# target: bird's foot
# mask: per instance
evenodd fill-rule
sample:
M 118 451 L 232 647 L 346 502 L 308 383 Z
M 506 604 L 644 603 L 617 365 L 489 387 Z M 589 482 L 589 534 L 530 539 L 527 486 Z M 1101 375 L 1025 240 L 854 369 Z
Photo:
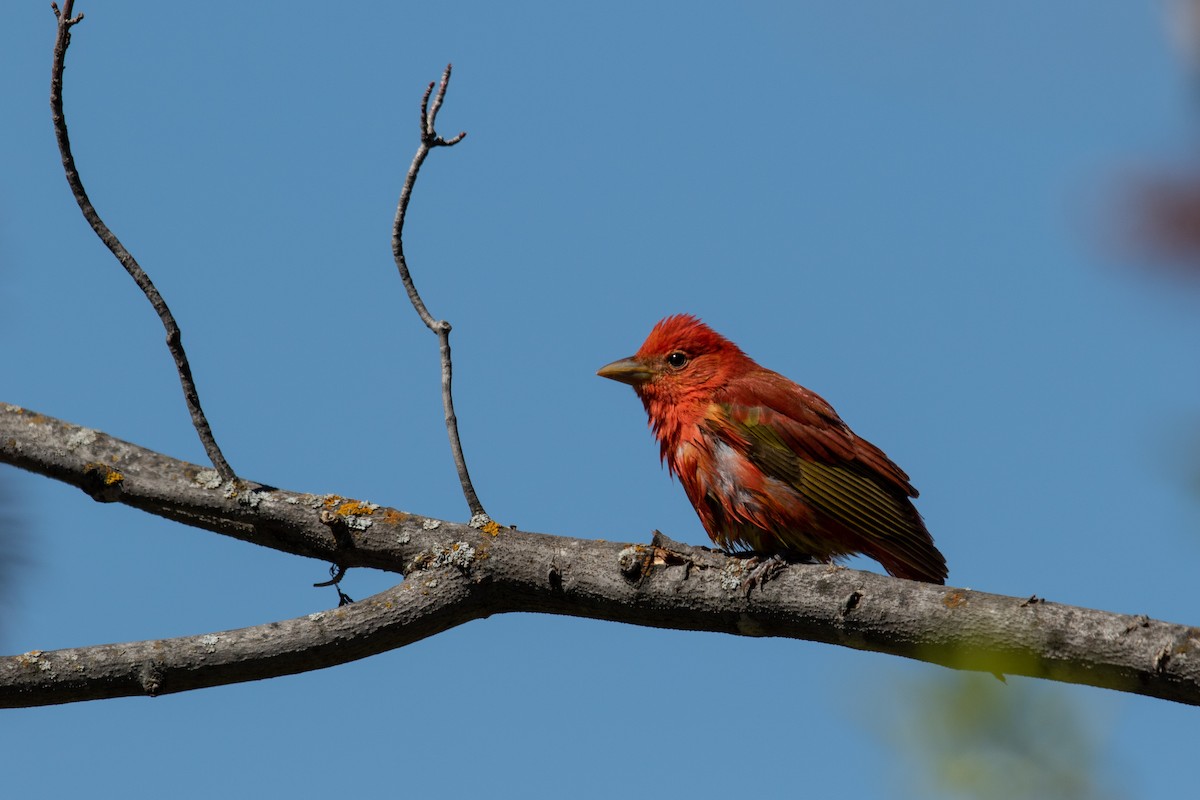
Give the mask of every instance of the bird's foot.
M 751 556 L 747 563 L 747 567 L 751 570 L 741 583 L 741 588 L 747 598 L 755 587 L 761 590 L 764 585 L 785 569 L 792 561 L 777 553 L 764 559 L 758 555 Z

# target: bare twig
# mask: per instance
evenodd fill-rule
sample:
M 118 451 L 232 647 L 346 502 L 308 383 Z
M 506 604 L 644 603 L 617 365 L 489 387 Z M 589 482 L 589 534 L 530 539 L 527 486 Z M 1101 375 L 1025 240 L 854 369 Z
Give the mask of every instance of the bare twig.
M 124 695 L 167 692 L 252 680 L 343 663 L 405 644 L 469 620 L 507 612 L 551 613 L 663 628 L 803 639 L 905 657 L 960 669 L 1043 678 L 1119 690 L 1200 706 L 1200 628 L 1098 610 L 922 583 L 824 565 L 791 564 L 747 596 L 741 587 L 748 571 L 746 560 L 656 536 L 651 544 L 627 544 L 498 529 L 494 533 L 333 496 L 306 495 L 251 484 L 248 493 L 229 493 L 208 481 L 207 470 L 59 420 L 0 403 L 0 461 L 85 489 L 95 480 L 120 489 L 103 498 L 267 547 L 350 566 L 369 566 L 405 575 L 402 586 L 355 604 L 313 626 L 300 619 L 233 632 L 117 646 L 108 645 L 0 658 L 0 706 L 38 705 Z M 345 548 L 311 509 L 322 508 L 345 518 L 355 546 Z
M 331 508 L 323 508 L 318 514 L 319 521 L 328 527 L 341 548 L 351 548 L 355 546 L 346 516 Z M 336 562 L 330 566 L 331 580 L 313 584 L 314 588 L 333 586 L 338 591 L 339 607 L 355 602 L 342 589 L 340 584 L 349 568 Z
M 472 524 L 478 527 L 491 521 L 473 487 L 463 453 L 452 398 L 452 366 L 450 340 L 451 324 L 445 320 L 436 320 L 427 309 L 414 284 L 403 251 L 403 230 L 407 209 L 418 174 L 425 159 L 433 148 L 454 146 L 466 136 L 465 131 L 447 140 L 438 135 L 435 129 L 436 117 L 444 100 L 453 65 L 447 65 L 439 85 L 431 82 L 424 93 L 420 111 L 420 143 L 409 169 L 401 191 L 394 222 L 392 245 L 395 262 L 412 305 L 423 322 L 438 337 L 442 369 L 442 397 L 445 414 L 445 421 L 452 451 L 463 493 L 470 510 Z
M 330 580 L 312 584 L 314 588 L 320 588 L 339 585 L 347 572 L 347 568 L 335 564 L 330 566 Z
M 202 408 L 181 338 L 181 332 L 171 312 L 149 277 L 131 254 L 103 221 L 91 202 L 82 182 L 73 157 L 63 107 L 63 78 L 65 59 L 71 36 L 70 29 L 85 17 L 82 13 L 72 18 L 73 0 L 66 0 L 61 11 L 56 3 L 51 4 L 58 22 L 53 61 L 50 99 L 53 125 L 67 181 L 85 218 L 96 234 L 114 255 L 141 289 L 158 315 L 166 331 L 166 342 L 176 365 L 185 400 L 195 428 L 206 452 L 214 467 L 225 482 L 234 480 L 236 476 L 217 444 Z

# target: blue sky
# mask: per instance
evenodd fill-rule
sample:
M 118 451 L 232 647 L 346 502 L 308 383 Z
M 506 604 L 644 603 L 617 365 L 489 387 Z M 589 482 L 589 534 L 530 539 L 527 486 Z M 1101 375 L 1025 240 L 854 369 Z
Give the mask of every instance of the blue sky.
M 919 505 L 960 586 L 1200 624 L 1198 292 L 1151 273 L 1113 247 L 1122 179 L 1194 153 L 1197 109 L 1156 3 L 761 3 L 736 8 L 683 4 L 209 4 L 198 10 L 130 2 L 83 2 L 67 64 L 67 112 L 80 170 L 97 207 L 154 279 L 180 321 L 209 419 L 234 469 L 248 478 L 299 491 L 336 492 L 435 517 L 466 518 L 441 422 L 436 344 L 410 309 L 391 261 L 389 232 L 399 186 L 416 145 L 417 102 L 450 60 L 456 71 L 440 128 L 469 138 L 426 163 L 411 209 L 405 249 L 427 305 L 454 324 L 456 402 L 467 455 L 482 501 L 499 522 L 562 535 L 645 541 L 655 527 L 682 541 L 706 541 L 682 490 L 668 479 L 632 392 L 593 375 L 601 364 L 632 353 L 661 315 L 695 312 L 762 362 L 824 395 L 850 424 L 904 466 L 922 493 Z M 910 790 L 902 755 L 882 729 L 923 709 L 906 704 L 912 683 L 950 679 L 940 668 L 804 642 L 745 639 L 534 616 L 482 620 L 397 652 L 323 672 L 175 696 L 4 712 L 0 726 L 6 785 L 54 796 L 136 780 L 184 798 L 243 792 L 610 797 L 619 792 L 783 796 L 810 791 L 893 797 Z M 54 21 L 44 2 L 7 3 L 0 29 L 0 288 L 3 298 L 0 398 L 190 460 L 203 462 L 154 313 L 81 219 L 61 174 L 46 103 Z M 22 515 L 26 565 L 9 595 L 0 642 L 5 653 L 190 634 L 267 622 L 329 607 L 325 566 L 174 525 L 5 468 Z M 1200 743 L 1194 709 L 1096 689 L 1057 689 L 1094 726 L 1110 786 L 1127 797 L 1159 796 L 1178 786 Z M 357 598 L 389 586 L 391 576 L 359 570 L 344 585 Z

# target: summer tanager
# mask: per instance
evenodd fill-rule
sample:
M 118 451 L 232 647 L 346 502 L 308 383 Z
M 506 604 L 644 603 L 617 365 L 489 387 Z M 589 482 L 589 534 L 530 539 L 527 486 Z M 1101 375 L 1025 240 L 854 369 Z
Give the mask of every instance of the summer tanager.
M 756 363 L 739 348 L 692 315 L 674 315 L 656 324 L 636 355 L 601 367 L 597 375 L 631 385 L 644 405 L 663 460 L 680 481 L 712 541 L 724 549 L 794 559 L 806 557 L 833 564 L 840 556 L 862 553 L 878 561 L 893 576 L 943 584 L 947 576 L 947 566 L 910 499 L 918 496 L 905 473 L 875 446 L 855 434 L 821 396 Z

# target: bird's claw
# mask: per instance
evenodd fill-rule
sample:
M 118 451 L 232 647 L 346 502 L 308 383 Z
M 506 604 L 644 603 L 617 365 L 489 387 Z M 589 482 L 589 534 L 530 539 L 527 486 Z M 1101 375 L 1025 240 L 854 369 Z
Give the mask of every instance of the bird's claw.
M 765 559 L 760 560 L 759 556 L 753 556 L 746 566 L 755 565 L 741 583 L 741 588 L 747 598 L 755 587 L 761 590 L 763 586 L 781 572 L 788 567 L 789 561 L 781 555 L 777 553 Z

